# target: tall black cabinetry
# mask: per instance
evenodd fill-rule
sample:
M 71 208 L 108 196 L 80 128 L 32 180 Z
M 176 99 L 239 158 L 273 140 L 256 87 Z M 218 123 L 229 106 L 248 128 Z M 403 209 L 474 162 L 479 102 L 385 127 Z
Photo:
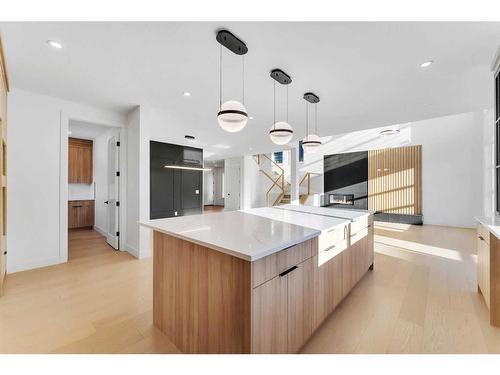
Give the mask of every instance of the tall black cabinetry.
M 178 167 L 199 168 L 203 167 L 203 153 L 202 149 L 171 144 L 154 141 L 150 141 L 150 219 L 154 219 L 188 215 L 197 214 L 202 213 L 202 182 L 203 180 L 202 171 L 185 169 L 169 168 L 173 166 Z

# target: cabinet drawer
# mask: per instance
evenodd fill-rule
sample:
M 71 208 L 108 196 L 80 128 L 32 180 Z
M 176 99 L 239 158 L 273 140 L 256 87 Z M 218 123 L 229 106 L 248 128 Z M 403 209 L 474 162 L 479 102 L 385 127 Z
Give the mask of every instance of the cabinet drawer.
M 487 244 L 489 244 L 489 230 L 483 225 L 478 223 L 477 230 L 478 237 L 482 237 Z
M 252 284 L 254 288 L 267 281 L 277 276 L 281 273 L 311 257 L 314 249 L 317 249 L 317 237 L 296 245 L 276 253 L 252 262 Z
M 364 217 L 353 219 L 355 220 L 350 223 L 350 234 L 351 236 L 355 234 L 368 227 L 369 225 L 369 216 L 364 216 Z
M 318 246 L 317 250 L 318 260 L 320 264 L 322 264 L 328 261 L 346 249 L 348 244 L 348 224 L 342 225 L 326 233 L 321 234 L 318 238 Z
M 327 249 L 346 239 L 348 235 L 348 229 L 347 225 L 341 225 L 325 233 L 322 233 L 318 238 L 318 251 L 322 251 Z

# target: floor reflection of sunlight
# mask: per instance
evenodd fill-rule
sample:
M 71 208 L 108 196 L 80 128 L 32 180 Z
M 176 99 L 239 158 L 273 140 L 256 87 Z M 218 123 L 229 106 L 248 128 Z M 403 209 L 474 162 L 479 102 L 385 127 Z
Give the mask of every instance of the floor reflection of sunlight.
M 405 231 L 411 228 L 410 224 L 395 223 L 385 222 L 375 222 L 373 227 L 378 228 L 384 230 L 388 230 L 392 231 L 401 232 Z
M 457 261 L 464 261 L 463 254 L 458 251 L 419 243 L 415 242 L 392 238 L 384 236 L 379 235 L 375 235 L 374 238 L 375 242 L 386 245 L 396 247 L 413 252 L 418 253 L 425 255 L 435 256 Z

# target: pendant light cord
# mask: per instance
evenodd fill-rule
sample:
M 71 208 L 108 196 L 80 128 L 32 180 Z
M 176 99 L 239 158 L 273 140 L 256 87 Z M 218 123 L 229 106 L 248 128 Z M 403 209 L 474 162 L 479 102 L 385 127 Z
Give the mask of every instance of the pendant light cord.
M 306 138 L 309 134 L 308 118 L 308 103 L 306 100 Z
M 219 111 L 221 110 L 222 106 L 222 45 L 220 45 L 220 50 L 219 69 Z
M 289 111 L 288 106 L 289 101 L 288 98 L 289 94 L 288 96 L 288 84 L 286 87 L 286 122 L 289 123 L 289 119 L 288 115 Z
M 273 129 L 275 129 L 276 121 L 276 81 L 274 81 L 273 88 Z
M 245 102 L 245 55 L 243 55 L 242 58 L 242 103 L 244 106 Z
M 317 128 L 317 103 L 315 103 L 315 134 L 318 135 Z

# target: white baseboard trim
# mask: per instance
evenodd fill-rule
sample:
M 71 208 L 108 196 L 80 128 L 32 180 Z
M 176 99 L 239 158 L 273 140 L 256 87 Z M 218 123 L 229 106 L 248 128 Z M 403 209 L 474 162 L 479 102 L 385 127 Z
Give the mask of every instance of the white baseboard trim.
M 8 265 L 7 270 L 7 274 L 10 274 L 29 270 L 39 268 L 50 266 L 67 262 L 67 259 L 60 257 L 53 257 L 55 258 L 44 259 L 18 264 Z
M 139 255 L 139 251 L 136 248 L 129 244 L 126 244 L 126 251 L 130 253 L 133 256 L 138 259 L 140 259 Z
M 127 244 L 126 247 L 126 251 L 130 253 L 133 256 L 138 259 L 142 259 L 149 258 L 151 255 L 151 249 L 144 250 L 140 252 L 140 251 L 133 246 L 129 244 Z
M 102 229 L 99 227 L 95 225 L 94 226 L 94 230 L 98 232 L 100 234 L 105 237 L 107 237 L 107 233 Z

